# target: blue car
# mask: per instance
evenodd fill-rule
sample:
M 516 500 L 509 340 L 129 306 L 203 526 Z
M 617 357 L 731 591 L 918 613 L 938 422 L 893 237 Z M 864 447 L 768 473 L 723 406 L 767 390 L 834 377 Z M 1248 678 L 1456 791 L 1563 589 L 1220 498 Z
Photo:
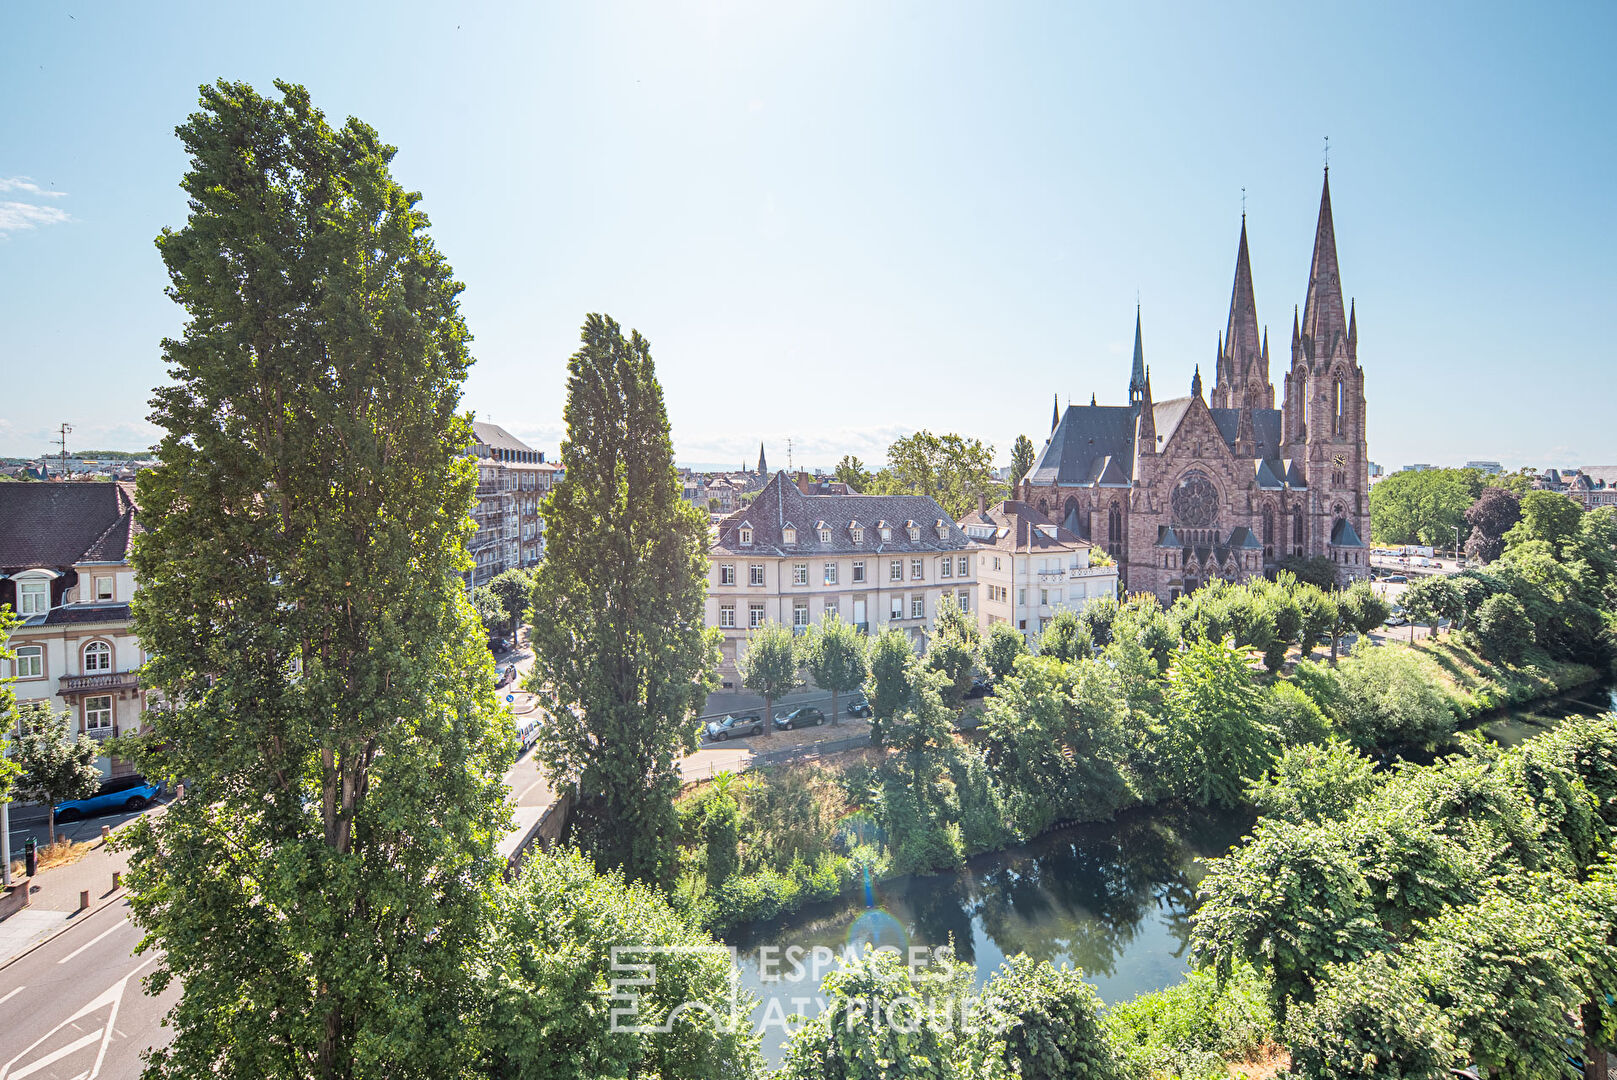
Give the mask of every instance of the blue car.
M 138 774 L 104 781 L 95 795 L 85 799 L 64 801 L 56 806 L 55 815 L 58 822 L 91 815 L 112 812 L 141 810 L 162 792 L 162 783 L 151 784 Z

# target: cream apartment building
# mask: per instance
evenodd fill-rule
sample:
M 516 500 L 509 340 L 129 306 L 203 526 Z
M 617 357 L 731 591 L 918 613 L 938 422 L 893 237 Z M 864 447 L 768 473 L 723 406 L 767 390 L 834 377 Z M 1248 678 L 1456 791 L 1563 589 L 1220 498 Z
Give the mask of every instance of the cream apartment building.
M 65 715 L 69 728 L 98 739 L 136 732 L 147 700 L 137 673 L 145 659 L 130 625 L 130 602 L 136 586 L 128 550 L 138 530 L 132 483 L 75 481 L 0 484 L 0 607 L 11 607 L 22 620 L 6 643 L 13 654 L 9 672 L 19 701 L 43 700 Z M 97 762 L 104 775 L 120 775 L 131 770 L 125 762 L 103 756 Z
M 1117 597 L 1119 575 L 1115 563 L 1096 564 L 1106 558 L 1092 544 L 1051 521 L 1034 508 L 1020 501 L 1006 500 L 991 508 L 980 503 L 978 511 L 961 520 L 958 525 L 974 546 L 978 595 L 977 611 L 979 624 L 985 633 L 994 623 L 1008 622 L 1022 632 L 1030 644 L 1035 643 L 1048 621 L 1063 609 L 1078 612 L 1095 599 Z
M 806 493 L 783 473 L 775 473 L 752 502 L 727 516 L 716 526 L 710 552 L 706 624 L 722 630 L 723 677 L 733 679 L 737 655 L 744 654 L 748 630 L 772 621 L 802 631 L 832 612 L 872 635 L 894 626 L 905 630 L 919 649 L 924 643 L 945 596 L 969 611 L 976 607 L 978 589 L 973 544 L 935 501 L 928 497 Z

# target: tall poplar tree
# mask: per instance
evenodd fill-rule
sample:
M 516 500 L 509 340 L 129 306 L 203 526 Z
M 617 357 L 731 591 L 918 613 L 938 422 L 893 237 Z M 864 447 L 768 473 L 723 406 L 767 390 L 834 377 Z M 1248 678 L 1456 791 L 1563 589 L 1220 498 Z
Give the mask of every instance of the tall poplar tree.
M 698 720 L 717 661 L 718 632 L 704 630 L 708 524 L 703 512 L 686 504 L 673 462 L 668 420 L 648 341 L 635 331 L 625 338 L 616 321 L 591 313 L 582 329 L 582 346 L 568 362 L 567 438 L 562 447 L 565 476 L 542 505 L 548 549 L 534 587 L 532 644 L 536 659 L 530 682 L 553 716 L 541 729 L 539 749 L 553 783 L 576 793 L 575 833 L 601 868 L 621 867 L 630 878 L 665 883 L 673 866 L 674 798 L 679 789 L 678 760 L 697 746 Z
M 146 714 L 145 769 L 188 784 L 187 796 L 132 828 L 132 903 L 148 948 L 160 948 L 153 992 L 178 979 L 184 993 L 168 1019 L 176 1037 L 152 1055 L 149 1076 L 448 1077 L 462 1075 L 475 1052 L 473 953 L 486 940 L 498 838 L 510 825 L 502 776 L 515 748 L 495 698 L 490 659 L 462 580 L 476 478 L 469 421 L 457 411 L 470 358 L 457 281 L 426 233 L 428 221 L 388 169 L 395 150 L 357 119 L 332 127 L 301 87 L 278 82 L 279 98 L 223 81 L 202 88 L 201 108 L 176 130 L 190 157 L 188 222 L 157 239 L 174 298 L 188 316 L 182 337 L 162 343 L 172 382 L 154 391 L 152 420 L 164 429 L 157 466 L 140 474 L 134 627 L 149 657 L 143 675 L 163 703 Z

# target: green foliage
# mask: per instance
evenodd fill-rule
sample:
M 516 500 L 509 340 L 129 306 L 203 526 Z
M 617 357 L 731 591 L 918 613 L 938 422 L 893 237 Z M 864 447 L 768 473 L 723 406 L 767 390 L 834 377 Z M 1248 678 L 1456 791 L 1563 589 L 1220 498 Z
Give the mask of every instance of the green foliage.
M 1293 683 L 1278 681 L 1262 690 L 1260 705 L 1261 718 L 1264 726 L 1273 731 L 1281 746 L 1298 746 L 1326 741 L 1333 732 L 1333 727 L 1321 709 L 1308 694 Z
M 1311 655 L 1312 650 L 1331 636 L 1339 622 L 1340 617 L 1335 599 L 1316 588 L 1297 589 L 1293 595 L 1300 612 L 1300 626 L 1298 640 L 1301 655 L 1305 660 Z
M 1181 983 L 1107 1007 L 1103 1018 L 1110 1040 L 1135 1077 L 1179 1077 L 1188 1080 L 1225 1080 L 1230 1075 L 1226 1062 L 1254 1056 L 1274 1043 L 1277 1034 L 1269 1014 L 1264 983 L 1248 964 L 1236 964 L 1222 980 L 1210 969 L 1192 970 Z
M 1354 583 L 1338 597 L 1337 602 L 1340 623 L 1347 629 L 1360 635 L 1367 634 L 1379 628 L 1385 623 L 1391 612 L 1390 604 L 1374 592 L 1369 582 L 1360 580 Z
M 1520 601 L 1508 594 L 1491 596 L 1479 605 L 1476 616 L 1476 637 L 1488 655 L 1513 665 L 1521 663 L 1527 652 L 1536 643 L 1533 627 Z
M 911 701 L 914 690 L 914 654 L 907 634 L 900 629 L 891 627 L 877 636 L 871 647 L 869 675 L 865 686 L 867 699 L 872 709 L 871 738 L 874 745 L 881 746 L 885 739 L 885 729 Z
M 1133 641 L 1148 651 L 1160 671 L 1165 669 L 1181 644 L 1178 632 L 1154 595 L 1146 593 L 1132 595 L 1122 602 L 1112 622 L 1112 641 Z
M 599 877 L 579 852 L 530 854 L 517 881 L 498 890 L 485 997 L 487 1075 L 536 1080 L 588 1080 L 608 1076 L 653 1076 L 668 1080 L 743 1080 L 765 1074 L 756 1036 L 745 1022 L 731 1032 L 700 1007 L 673 1014 L 685 1002 L 697 1002 L 727 1021 L 734 1006 L 743 1017 L 752 1004 L 730 983 L 730 963 L 720 948 L 646 886 L 627 883 L 616 873 Z M 608 982 L 630 976 L 614 967 L 613 946 L 661 948 L 652 955 L 632 951 L 617 958 L 620 964 L 654 964 L 650 985 L 634 986 L 632 999 L 607 995 Z M 614 1024 L 611 1010 L 633 1006 L 633 1015 Z M 656 1028 L 671 1020 L 671 1031 L 643 1033 L 623 1029 L 634 1027 Z
M 667 882 L 671 874 L 672 799 L 679 786 L 677 761 L 696 746 L 699 716 L 717 660 L 718 630 L 703 630 L 706 578 L 707 520 L 684 500 L 673 461 L 667 416 L 648 341 L 635 331 L 625 338 L 616 321 L 591 313 L 584 323 L 581 348 L 568 361 L 567 436 L 561 450 L 567 473 L 541 504 L 549 552 L 536 577 L 532 600 L 535 665 L 529 686 L 540 694 L 552 718 L 540 728 L 539 753 L 554 787 L 578 793 L 573 831 L 602 867 L 622 867 L 631 879 Z
M 1394 472 L 1376 483 L 1370 493 L 1371 533 L 1374 543 L 1384 545 L 1419 544 L 1450 547 L 1455 541 L 1455 529 L 1459 528 L 1463 537 L 1469 530 L 1464 516 L 1482 491 L 1482 475 L 1475 470 L 1451 469 Z
M 789 627 L 774 622 L 768 622 L 748 632 L 745 651 L 736 658 L 742 686 L 765 697 L 766 721 L 775 715 L 775 701 L 803 685 L 800 670 L 804 657 L 798 638 Z
M 810 629 L 801 644 L 800 652 L 802 661 L 817 686 L 832 693 L 831 723 L 840 723 L 840 695 L 861 688 L 869 674 L 869 639 L 851 624 L 843 622 L 835 612 L 823 617 L 820 624 Z
M 834 474 L 836 479 L 846 484 L 853 493 L 864 493 L 870 487 L 873 477 L 859 457 L 852 455 L 844 455 L 837 465 Z
M 1019 434 L 1013 444 L 1010 466 L 1010 481 L 1013 487 L 1022 481 L 1032 469 L 1035 463 L 1035 449 L 1031 440 L 1024 434 Z
M 977 670 L 982 639 L 977 624 L 946 595 L 940 603 L 934 627 L 935 632 L 923 659 L 923 667 L 942 676 L 943 680 L 940 690 L 944 703 L 952 708 L 960 708 Z
M 1306 1080 L 1447 1080 L 1454 1055 L 1447 1025 L 1440 1011 L 1421 995 L 1411 970 L 1379 955 L 1364 962 L 1342 967 L 1343 977 L 1329 979 L 1316 1000 L 1300 1006 L 1289 1019 L 1285 1032 L 1295 1075 Z
M 1119 601 L 1111 596 L 1089 600 L 1078 614 L 1081 626 L 1088 632 L 1092 642 L 1098 648 L 1102 648 L 1112 642 L 1112 628 L 1121 607 Z
M 518 568 L 511 568 L 494 577 L 486 586 L 497 599 L 513 625 L 519 625 L 525 621 L 532 590 L 534 574 Z
M 0 675 L 0 733 L 0 766 L 0 802 L 12 798 L 13 785 L 21 773 L 21 768 L 14 759 L 14 749 L 9 744 L 12 732 L 18 730 L 17 705 L 12 678 L 14 654 L 8 647 L 9 638 L 18 620 L 9 606 L 0 608 L 0 670 L 6 674 Z
M 1433 574 L 1418 579 L 1410 584 L 1403 593 L 1401 599 L 1406 612 L 1413 621 L 1426 623 L 1435 629 L 1440 621 L 1448 620 L 1453 624 L 1465 615 L 1464 596 L 1446 575 Z
M 1380 783 L 1372 761 L 1342 741 L 1332 741 L 1289 746 L 1278 756 L 1270 775 L 1252 783 L 1247 796 L 1262 817 L 1304 825 L 1344 816 L 1362 799 L 1375 791 Z
M 53 710 L 47 701 L 29 700 L 16 707 L 18 734 L 10 746 L 15 769 L 8 770 L 16 795 L 23 800 L 44 803 L 48 806 L 48 833 L 55 840 L 55 805 L 60 802 L 87 798 L 95 793 L 102 779 L 95 760 L 101 752 L 100 744 L 85 733 L 69 734 L 70 714 Z
M 993 503 L 1004 497 L 1005 486 L 994 479 L 993 447 L 975 439 L 968 439 L 953 433 L 939 436 L 923 430 L 897 440 L 889 447 L 887 468 L 876 478 L 871 487 L 872 493 L 925 495 L 937 501 L 951 520 L 958 520 L 976 507 L 979 495 Z
M 281 97 L 263 97 L 245 83 L 204 86 L 201 106 L 177 131 L 188 155 L 186 224 L 158 238 L 172 297 L 185 310 L 183 336 L 162 343 L 172 382 L 154 391 L 152 420 L 164 430 L 156 466 L 139 473 L 133 626 L 148 656 L 141 677 L 163 700 L 143 717 L 150 734 L 130 749 L 148 777 L 188 781 L 191 796 L 129 825 L 131 907 L 157 960 L 150 989 L 184 988 L 167 1021 L 174 1039 L 151 1056 L 147 1076 L 462 1076 L 475 1040 L 474 957 L 487 941 L 490 891 L 499 878 L 494 840 L 510 827 L 501 775 L 513 756 L 511 729 L 493 694 L 492 664 L 463 585 L 476 475 L 459 394 L 471 357 L 452 270 L 426 234 L 428 221 L 388 171 L 394 151 L 358 119 L 333 129 L 300 87 L 278 82 Z
M 1455 731 L 1457 717 L 1448 699 L 1435 683 L 1434 674 L 1416 651 L 1396 647 L 1376 647 L 1364 638 L 1334 673 L 1334 691 L 1329 705 L 1322 703 L 1348 740 L 1361 748 L 1394 744 L 1421 745 L 1441 743 Z
M 472 604 L 480 623 L 488 634 L 493 634 L 503 632 L 509 629 L 511 619 L 506 608 L 496 594 L 486 585 L 474 589 L 472 595 Z
M 739 865 L 739 808 L 735 799 L 726 789 L 706 801 L 703 827 L 706 855 L 706 877 L 710 887 L 717 887 L 736 873 Z
M 1580 505 L 1562 493 L 1541 490 L 1525 492 L 1520 498 L 1520 520 L 1503 535 L 1508 548 L 1536 541 L 1546 542 L 1557 558 L 1565 556 L 1576 538 L 1584 511 Z
M 1180 794 L 1197 805 L 1239 806 L 1249 780 L 1262 774 L 1275 751 L 1276 733 L 1266 725 L 1252 673 L 1241 654 L 1221 641 L 1200 641 L 1190 646 L 1169 670 L 1165 695 L 1166 761 Z
M 1070 662 L 1091 657 L 1094 651 L 1093 644 L 1088 632 L 1080 622 L 1076 614 L 1069 609 L 1064 608 L 1047 622 L 1040 636 L 1038 652 L 1040 656 L 1046 656 Z
M 1024 634 L 1008 622 L 997 622 L 991 626 L 983 644 L 982 657 L 984 665 L 996 681 L 1002 680 L 1012 673 L 1019 658 L 1029 654 Z
M 1279 571 L 1293 575 L 1298 581 L 1322 590 L 1332 589 L 1336 582 L 1337 566 L 1326 556 L 1302 556 L 1292 555 L 1281 558 L 1277 564 Z
M 1100 1000 L 1094 988 L 1084 981 L 1081 970 L 1049 964 L 1021 954 L 1008 958 L 983 987 L 973 1020 L 976 1026 L 971 1048 L 972 1056 L 993 1068 L 993 1076 L 1019 1080 L 1123 1080 L 1125 1073 L 1100 1020 Z

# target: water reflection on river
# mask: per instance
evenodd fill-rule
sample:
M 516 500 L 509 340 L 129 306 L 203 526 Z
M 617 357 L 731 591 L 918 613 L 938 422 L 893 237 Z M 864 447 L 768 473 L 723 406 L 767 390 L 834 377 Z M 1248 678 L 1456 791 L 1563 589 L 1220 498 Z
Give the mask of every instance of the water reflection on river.
M 1118 821 L 1067 827 L 1012 851 L 979 857 L 958 873 L 906 878 L 875 884 L 869 907 L 861 900 L 803 911 L 781 921 L 743 929 L 730 937 L 738 952 L 742 985 L 760 1000 L 752 1019 L 763 1027 L 765 1053 L 776 1062 L 787 1035 L 781 1016 L 818 1013 L 818 976 L 794 981 L 762 979 L 759 948 L 802 948 L 805 967 L 817 946 L 838 955 L 867 943 L 905 949 L 953 944 L 958 959 L 974 964 L 979 985 L 1008 957 L 1017 953 L 1081 968 L 1106 1001 L 1119 1001 L 1178 982 L 1189 969 L 1188 941 L 1196 888 L 1205 870 L 1199 859 L 1223 855 L 1252 825 L 1252 816 L 1157 808 L 1121 815 Z M 1602 685 L 1482 723 L 1481 732 L 1507 747 L 1542 732 L 1568 713 L 1617 709 L 1617 688 Z M 769 972 L 791 972 L 791 964 L 775 958 Z
M 861 902 L 801 913 L 781 923 L 757 927 L 736 938 L 743 985 L 761 1001 L 754 1021 L 817 1011 L 818 979 L 766 981 L 761 975 L 792 968 L 781 960 L 760 972 L 760 947 L 843 950 L 867 943 L 904 949 L 953 944 L 957 958 L 975 965 L 979 984 L 1008 956 L 1018 953 L 1082 968 L 1106 1000 L 1120 1000 L 1177 982 L 1188 968 L 1189 915 L 1203 868 L 1197 858 L 1224 854 L 1251 825 L 1251 817 L 1157 810 L 1124 815 L 1119 821 L 1067 827 L 1013 851 L 980 857 L 959 873 L 898 879 L 875 885 L 870 908 Z M 787 1034 L 779 1024 L 765 1024 L 764 1049 L 774 1059 Z

